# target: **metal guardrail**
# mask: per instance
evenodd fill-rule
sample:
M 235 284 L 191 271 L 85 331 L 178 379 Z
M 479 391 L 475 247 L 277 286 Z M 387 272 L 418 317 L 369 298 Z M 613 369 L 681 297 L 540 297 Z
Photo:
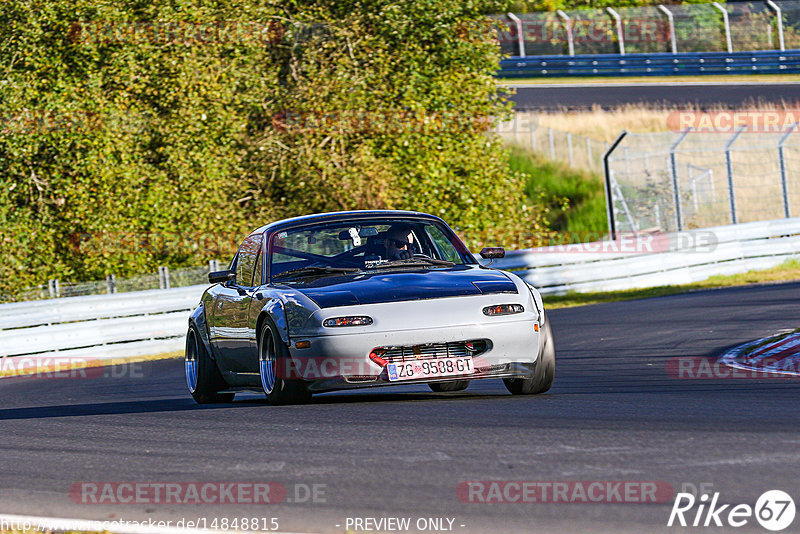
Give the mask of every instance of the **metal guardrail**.
M 0 305 L 0 357 L 30 355 L 69 357 L 75 355 L 83 357 L 100 358 L 167 352 L 182 349 L 190 311 L 197 305 L 207 284 L 172 289 L 141 291 L 117 294 L 71 297 L 29 302 L 18 302 Z
M 787 260 L 800 258 L 800 218 L 739 224 L 651 236 L 641 234 L 636 239 L 632 235 L 622 236 L 615 246 L 609 247 L 607 242 L 556 246 L 509 252 L 505 258 L 494 263 L 497 268 L 514 271 L 545 294 L 560 294 L 571 292 L 611 291 L 697 282 L 714 275 L 728 275 L 776 266 Z M 653 252 L 620 252 L 627 244 L 635 249 L 637 243 L 648 243 L 651 239 Z
M 544 294 L 625 289 L 694 282 L 716 274 L 731 274 L 773 266 L 792 258 L 800 258 L 800 218 L 732 225 L 678 233 L 647 236 L 652 242 L 654 253 L 630 253 L 614 249 L 633 243 L 633 236 L 622 236 L 620 241 L 555 246 L 509 252 L 505 258 L 495 262 L 494 267 L 515 271 Z M 206 284 L 182 288 L 22 302 L 0 305 L 0 357 L 46 356 L 92 358 L 107 358 L 181 350 L 183 346 L 189 312 L 197 305 Z
M 654 76 L 679 75 L 759 74 L 787 74 L 800 72 L 800 49 L 783 51 L 721 52 L 630 54 L 625 55 L 613 54 L 582 55 L 576 56 L 549 55 L 520 57 L 516 56 L 501 60 L 500 67 L 497 76 L 505 78 L 536 77 L 583 76 Z

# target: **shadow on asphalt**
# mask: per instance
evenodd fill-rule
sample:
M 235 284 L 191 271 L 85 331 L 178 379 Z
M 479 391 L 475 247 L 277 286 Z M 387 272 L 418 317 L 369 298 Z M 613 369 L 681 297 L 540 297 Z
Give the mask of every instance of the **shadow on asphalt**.
M 73 404 L 0 409 L 0 420 L 15 420 L 38 419 L 83 416 L 135 414 L 208 410 L 229 409 L 258 406 L 269 406 L 265 399 L 251 397 L 229 403 L 198 405 L 191 399 L 170 399 L 129 401 L 119 402 Z M 474 401 L 496 398 L 512 399 L 511 394 L 459 393 L 452 394 L 418 393 L 350 393 L 315 396 L 308 405 L 277 407 L 274 408 L 302 408 L 306 406 L 339 404 L 384 402 L 445 401 L 451 400 Z
M 227 404 L 220 404 L 199 406 L 192 399 L 161 399 L 163 400 L 114 402 L 106 403 L 99 403 L 58 405 L 37 407 L 13 408 L 0 410 L 0 420 L 34 419 L 79 416 L 128 414 L 183 411 L 226 408 L 232 406 Z

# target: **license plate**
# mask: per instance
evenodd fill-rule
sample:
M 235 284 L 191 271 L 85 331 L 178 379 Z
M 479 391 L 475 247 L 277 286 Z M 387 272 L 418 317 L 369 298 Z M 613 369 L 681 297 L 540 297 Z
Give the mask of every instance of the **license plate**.
M 445 358 L 418 360 L 399 363 L 388 363 L 387 368 L 389 381 L 398 381 L 450 376 L 467 375 L 474 373 L 472 357 L 453 357 L 449 358 Z

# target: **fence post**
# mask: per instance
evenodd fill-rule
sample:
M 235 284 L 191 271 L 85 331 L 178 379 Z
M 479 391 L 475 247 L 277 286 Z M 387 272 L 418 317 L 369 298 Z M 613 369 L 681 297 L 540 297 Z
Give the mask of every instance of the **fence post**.
M 106 276 L 107 295 L 108 294 L 114 294 L 117 292 L 116 290 L 115 275 L 111 274 L 110 274 Z
M 159 284 L 159 289 L 170 289 L 169 271 L 167 266 L 158 266 Z
M 670 36 L 671 46 L 671 50 L 673 54 L 677 54 L 677 49 L 676 38 L 673 13 L 663 5 L 657 5 L 658 9 L 664 13 L 667 16 L 668 20 Z
M 684 140 L 691 130 L 691 128 L 686 128 L 679 136 L 676 140 L 670 147 L 670 155 L 669 155 L 671 171 L 673 191 L 675 207 L 675 211 L 677 231 L 682 231 L 682 219 L 680 194 L 677 171 L 676 158 L 675 153 L 677 148 Z
M 50 298 L 60 298 L 60 285 L 58 279 L 49 279 L 48 282 L 48 290 Z
M 535 124 L 532 119 L 530 126 L 531 146 L 532 151 L 536 152 L 536 145 L 535 128 Z
M 508 18 L 512 20 L 515 24 L 517 29 L 517 34 L 518 42 L 520 57 L 526 57 L 525 49 L 525 45 L 523 31 L 522 22 L 515 14 L 511 13 L 507 13 Z
M 567 35 L 568 43 L 568 51 L 570 56 L 574 56 L 574 40 L 572 31 L 571 18 L 562 10 L 560 9 L 555 13 L 564 20 Z
M 554 138 L 553 129 L 550 127 L 548 127 L 549 144 L 550 154 L 550 159 L 553 160 L 555 159 L 555 155 Z
M 592 139 L 588 137 L 586 138 L 587 154 L 587 159 L 589 168 L 594 168 L 592 153 L 591 140 Z
M 784 31 L 783 29 L 782 12 L 781 8 L 772 0 L 766 0 L 767 5 L 775 11 L 777 19 L 777 24 L 779 43 L 779 47 L 781 51 L 785 51 Z M 770 37 L 771 35 L 771 28 L 770 30 Z
M 723 13 L 723 20 L 726 38 L 726 42 L 727 48 L 728 53 L 732 53 L 732 42 L 731 38 L 729 18 L 727 10 L 720 3 L 715 1 L 711 4 Z
M 617 11 L 610 7 L 605 8 L 609 14 L 614 18 L 616 24 L 616 28 L 618 41 L 619 51 L 620 55 L 625 55 L 624 37 L 621 18 Z
M 605 185 L 607 216 L 610 237 L 612 241 L 616 239 L 616 230 L 613 209 L 613 193 L 611 181 L 611 176 L 609 162 L 609 158 L 612 153 L 627 134 L 627 130 L 623 130 L 603 155 Z
M 573 155 L 572 135 L 569 131 L 566 134 L 567 139 L 568 151 L 568 157 L 570 166 L 574 166 Z
M 785 142 L 797 126 L 800 123 L 796 122 L 788 128 L 784 135 L 780 139 L 778 143 L 778 148 L 779 162 L 784 208 L 784 213 L 786 218 L 791 218 L 788 190 L 787 176 L 784 153 L 783 147 Z
M 730 150 L 731 147 L 738 137 L 746 127 L 741 125 L 730 139 L 729 139 L 724 148 L 725 152 L 726 168 L 728 184 L 732 225 L 733 224 L 737 224 L 737 218 L 734 186 L 733 179 L 733 171 Z
M 513 124 L 513 131 L 514 141 L 515 143 L 519 143 L 519 113 L 514 113 Z

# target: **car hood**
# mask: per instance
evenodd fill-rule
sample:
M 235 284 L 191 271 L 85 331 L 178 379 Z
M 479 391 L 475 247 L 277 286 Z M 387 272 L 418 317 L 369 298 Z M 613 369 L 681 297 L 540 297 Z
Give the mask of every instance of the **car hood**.
M 517 293 L 516 285 L 503 272 L 475 267 L 456 266 L 448 269 L 416 269 L 412 271 L 383 271 L 375 273 L 341 276 L 330 276 L 315 279 L 306 283 L 292 284 L 292 288 L 302 293 L 313 301 L 321 308 L 403 301 L 498 293 Z

